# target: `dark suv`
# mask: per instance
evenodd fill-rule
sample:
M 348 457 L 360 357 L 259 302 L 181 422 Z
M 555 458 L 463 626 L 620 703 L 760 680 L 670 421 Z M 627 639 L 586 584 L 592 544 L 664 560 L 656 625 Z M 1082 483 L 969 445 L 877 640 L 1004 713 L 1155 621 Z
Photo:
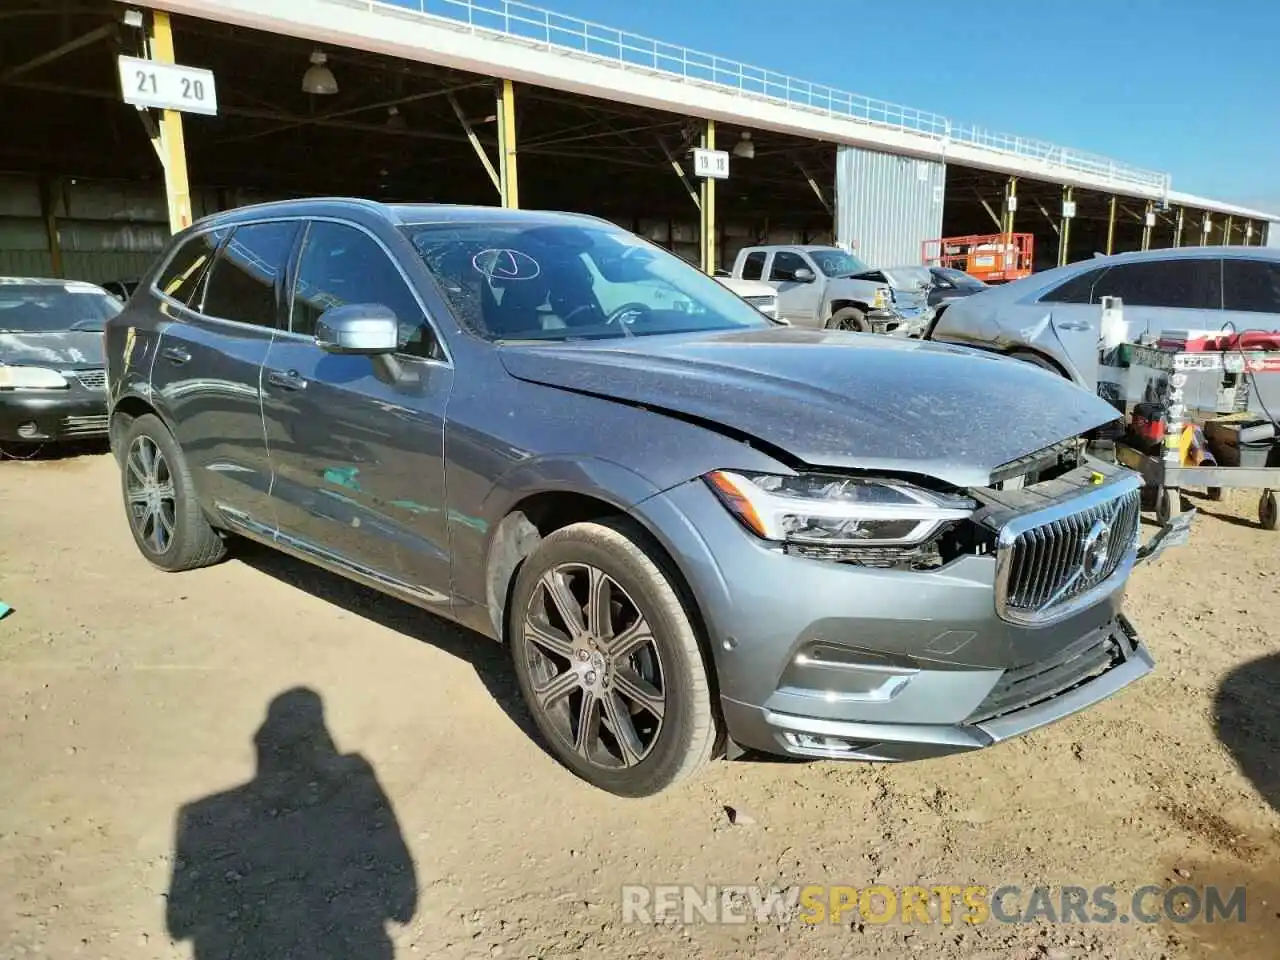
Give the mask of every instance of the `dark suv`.
M 1113 408 L 1084 390 L 1033 367 L 962 348 L 841 332 L 783 328 L 677 257 L 595 217 L 319 199 L 247 208 L 207 219 L 181 233 L 107 330 L 112 436 L 134 539 L 152 564 L 177 571 L 219 560 L 230 532 L 262 541 L 509 643 L 520 688 L 543 735 L 567 767 L 617 794 L 650 794 L 695 771 L 714 755 L 749 748 L 807 757 L 902 759 L 980 748 L 1086 707 L 1146 673 L 1153 663 L 1120 608 L 1128 572 L 1139 557 L 1138 478 L 1086 457 L 1079 436 L 1113 418 Z

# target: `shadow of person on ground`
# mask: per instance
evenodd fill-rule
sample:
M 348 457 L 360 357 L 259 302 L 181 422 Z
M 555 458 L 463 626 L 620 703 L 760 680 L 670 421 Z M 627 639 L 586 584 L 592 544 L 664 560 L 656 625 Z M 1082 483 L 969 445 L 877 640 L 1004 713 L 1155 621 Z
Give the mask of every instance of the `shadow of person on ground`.
M 1280 652 L 1244 664 L 1234 669 L 1221 683 L 1215 701 L 1215 725 L 1218 738 L 1229 750 L 1242 771 L 1262 796 L 1275 810 L 1280 811 Z
M 395 953 L 385 923 L 408 923 L 416 911 L 418 891 L 414 865 L 388 800 L 368 762 L 358 754 L 339 754 L 325 724 L 321 697 L 309 688 L 294 688 L 275 697 L 255 738 L 258 771 L 249 783 L 187 804 L 178 813 L 173 873 L 166 908 L 167 929 L 174 940 L 191 940 L 196 960 L 282 960 L 286 958 L 391 960 Z
M 238 541 L 234 556 L 258 571 L 354 614 L 441 650 L 471 665 L 490 694 L 513 722 L 545 752 L 549 753 L 521 697 L 507 647 L 469 629 L 426 612 L 422 609 L 270 548 L 248 541 Z

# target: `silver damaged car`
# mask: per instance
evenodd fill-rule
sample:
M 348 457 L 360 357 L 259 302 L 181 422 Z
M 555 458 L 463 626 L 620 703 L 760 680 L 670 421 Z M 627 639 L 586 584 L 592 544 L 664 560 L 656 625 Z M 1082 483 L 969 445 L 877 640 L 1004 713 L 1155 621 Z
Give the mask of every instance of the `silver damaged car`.
M 139 551 L 158 568 L 175 572 L 217 562 L 237 536 L 254 539 L 465 626 L 510 648 L 515 677 L 542 736 L 570 771 L 620 795 L 652 795 L 695 773 L 713 758 L 755 751 L 806 757 L 904 761 L 985 747 L 1090 706 L 1152 670 L 1152 659 L 1121 607 L 1133 564 L 1173 541 L 1175 528 L 1140 546 L 1138 477 L 1087 457 L 1081 437 L 1114 417 L 1111 406 L 1058 376 L 969 349 L 853 333 L 781 327 L 686 262 L 608 223 L 584 215 L 309 199 L 240 209 L 206 218 L 178 235 L 106 330 L 112 447 L 120 462 L 122 503 Z

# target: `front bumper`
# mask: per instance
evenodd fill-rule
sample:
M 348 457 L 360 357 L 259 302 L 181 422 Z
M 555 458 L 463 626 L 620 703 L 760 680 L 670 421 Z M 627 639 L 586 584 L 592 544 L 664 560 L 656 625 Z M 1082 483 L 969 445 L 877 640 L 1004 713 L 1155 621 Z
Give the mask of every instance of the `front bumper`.
M 852 566 L 790 555 L 749 535 L 698 480 L 649 499 L 635 508 L 650 529 L 660 533 L 671 556 L 678 557 L 707 627 L 727 733 L 736 746 L 778 754 L 872 760 L 908 760 L 980 748 L 1040 727 L 1098 702 L 1149 672 L 1154 662 L 1121 612 L 1125 579 L 1091 605 L 1049 625 L 1023 626 L 999 617 L 995 601 L 996 564 L 992 556 L 965 556 L 938 570 L 917 572 Z
M 908 338 L 922 338 L 931 322 L 935 312 L 932 308 L 917 310 L 907 310 L 896 308 L 881 310 L 873 310 L 867 316 L 873 332 Z
M 91 390 L 75 384 L 66 389 L 42 391 L 0 390 L 0 442 L 15 443 L 33 443 L 58 442 L 103 437 L 107 434 L 108 421 L 105 392 Z

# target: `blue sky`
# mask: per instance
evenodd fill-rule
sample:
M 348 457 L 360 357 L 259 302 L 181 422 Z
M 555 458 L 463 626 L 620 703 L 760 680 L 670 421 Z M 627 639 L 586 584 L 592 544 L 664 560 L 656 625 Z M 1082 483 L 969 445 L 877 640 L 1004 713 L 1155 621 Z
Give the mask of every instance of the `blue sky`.
M 1174 189 L 1280 211 L 1280 2 L 1273 0 L 1089 0 L 996 0 L 888 2 L 782 3 L 772 0 L 645 0 L 614 4 L 591 0 L 541 0 L 550 9 L 871 96 L 929 110 L 1000 131 L 1043 139 L 1172 173 Z

